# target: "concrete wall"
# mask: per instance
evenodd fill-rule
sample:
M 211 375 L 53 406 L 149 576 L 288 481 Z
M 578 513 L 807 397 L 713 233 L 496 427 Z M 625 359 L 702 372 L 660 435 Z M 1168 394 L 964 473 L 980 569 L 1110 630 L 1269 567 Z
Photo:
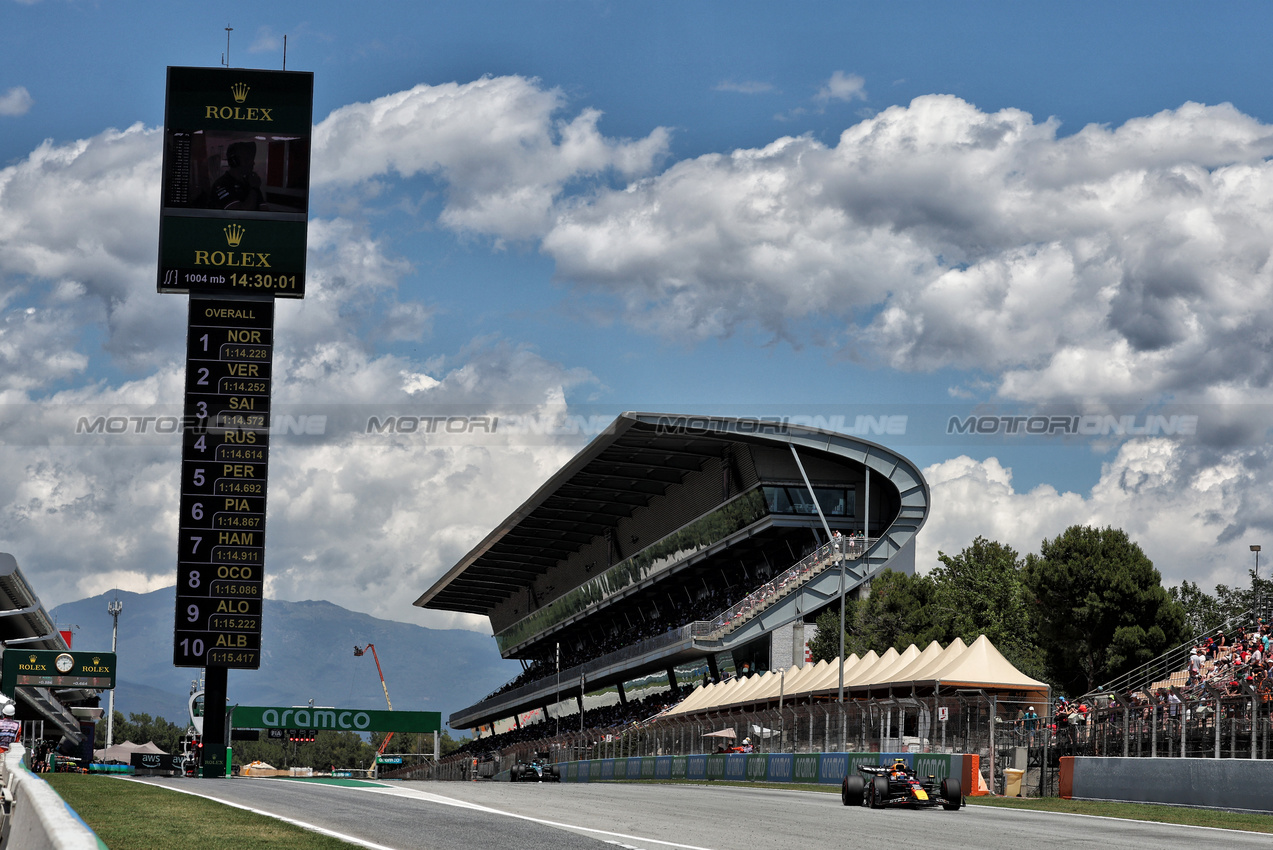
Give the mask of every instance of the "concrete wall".
M 0 847 L 4 850 L 97 850 L 102 847 L 95 834 L 43 779 L 28 771 L 23 761 L 25 750 L 21 745 L 13 745 L 0 758 L 0 778 L 5 796 L 12 800 L 11 810 L 0 826 Z
M 1185 758 L 1118 758 L 1076 757 L 1062 759 L 1062 795 L 1066 797 L 1064 778 L 1068 761 L 1072 772 L 1069 796 L 1075 799 L 1087 799 L 1169 804 L 1230 810 L 1273 813 L 1273 760 Z

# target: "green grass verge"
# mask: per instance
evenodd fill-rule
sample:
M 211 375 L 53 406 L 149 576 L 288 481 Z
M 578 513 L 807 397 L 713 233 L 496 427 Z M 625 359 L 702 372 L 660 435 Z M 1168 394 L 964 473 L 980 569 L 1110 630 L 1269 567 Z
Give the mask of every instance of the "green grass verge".
M 1265 833 L 1273 833 L 1273 815 L 1266 815 L 1149 804 L 1067 800 L 1056 797 L 1039 798 L 967 797 L 968 804 L 1012 809 L 1042 811 L 1127 819 Z M 732 781 L 674 780 L 660 784 L 684 784 L 808 791 L 839 795 L 841 789 L 836 785 Z
M 1001 798 L 980 797 L 967 799 L 970 804 L 1013 809 L 1045 811 L 1160 822 L 1164 823 L 1268 833 L 1273 833 L 1273 815 L 1267 815 L 1149 804 L 1094 801 L 1067 800 L 1056 797 L 1040 798 Z
M 43 775 L 54 789 L 97 834 L 110 850 L 152 850 L 163 847 L 198 847 L 202 850 L 348 850 L 354 845 L 267 817 L 197 797 L 144 784 L 103 776 L 64 773 Z M 202 784 L 208 780 L 190 780 Z

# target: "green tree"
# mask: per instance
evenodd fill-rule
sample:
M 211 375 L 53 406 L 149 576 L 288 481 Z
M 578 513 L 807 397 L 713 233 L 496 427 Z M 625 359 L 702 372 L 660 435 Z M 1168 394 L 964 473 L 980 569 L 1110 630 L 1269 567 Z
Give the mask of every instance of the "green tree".
M 913 643 L 923 647 L 934 640 L 944 642 L 950 639 L 947 628 L 936 615 L 935 603 L 938 588 L 930 576 L 916 576 L 885 569 L 871 581 L 868 594 L 861 600 L 858 614 L 856 638 L 852 652 L 874 651 L 881 654 L 891 647 L 901 651 Z
M 1024 581 L 1032 596 L 1039 640 L 1050 679 L 1067 692 L 1088 692 L 1180 643 L 1186 635 L 1185 611 L 1162 587 L 1160 574 L 1137 544 L 1122 530 L 1110 528 L 1099 529 L 1075 525 L 1051 540 L 1043 540 L 1039 555 L 1028 555 L 1023 571 Z
M 814 662 L 823 661 L 832 661 L 840 656 L 840 607 L 837 600 L 816 618 L 816 631 L 813 637 L 808 643 L 810 654 Z M 845 620 L 846 626 L 845 655 L 852 654 L 855 641 L 857 614 L 860 602 L 856 599 L 848 598 L 845 601 Z
M 958 637 L 969 644 L 984 634 L 1013 665 L 1028 675 L 1038 678 L 1045 675 L 1042 652 L 1035 637 L 1034 627 L 1030 617 L 1030 595 L 1024 583 L 1022 572 L 1024 562 L 1010 546 L 978 536 L 970 545 L 954 556 L 939 552 L 940 565 L 928 574 L 936 588 L 934 618 L 946 624 L 947 637 L 942 642 Z
M 1222 605 L 1220 600 L 1202 590 L 1199 585 L 1184 580 L 1179 587 L 1168 588 L 1170 598 L 1181 606 L 1185 614 L 1186 638 L 1191 639 L 1217 628 L 1223 624 L 1227 617 L 1226 606 Z
M 185 727 L 179 726 L 160 717 L 153 718 L 147 713 L 130 713 L 126 719 L 120 711 L 114 711 L 112 734 L 114 744 L 129 741 L 139 744 L 153 742 L 165 752 L 172 753 L 180 751 L 180 740 L 185 731 Z M 101 748 L 105 747 L 106 722 L 97 722 L 95 732 L 95 747 Z
M 385 754 L 419 754 L 432 755 L 434 747 L 434 733 L 396 733 L 393 739 L 385 750 Z M 458 749 L 464 743 L 451 738 L 449 732 L 443 730 L 438 743 L 441 756 L 445 756 Z M 370 747 L 374 750 L 378 749 L 385 733 L 372 733 Z
M 882 654 L 892 647 L 901 651 L 913 643 L 923 647 L 933 640 L 944 642 L 950 639 L 947 629 L 935 617 L 934 603 L 936 586 L 928 576 L 914 576 L 886 569 L 873 578 L 859 598 L 846 600 L 845 621 L 845 655 L 862 655 L 870 651 Z M 839 654 L 839 636 L 840 612 L 838 603 L 833 603 L 816 619 L 817 631 L 809 646 L 814 661 L 836 659 Z
M 242 765 L 257 761 L 262 761 L 280 769 L 295 767 L 310 767 L 320 771 L 331 769 L 368 768 L 375 754 L 374 749 L 356 732 L 319 730 L 313 742 L 294 742 L 268 738 L 263 732 L 256 741 L 236 741 L 232 743 L 235 762 Z
M 1257 609 L 1267 612 L 1273 604 L 1273 581 L 1257 577 L 1254 570 L 1247 570 L 1251 583 L 1250 588 L 1230 587 L 1223 585 L 1217 585 L 1216 592 L 1218 606 L 1226 619 L 1245 619 L 1248 613 Z

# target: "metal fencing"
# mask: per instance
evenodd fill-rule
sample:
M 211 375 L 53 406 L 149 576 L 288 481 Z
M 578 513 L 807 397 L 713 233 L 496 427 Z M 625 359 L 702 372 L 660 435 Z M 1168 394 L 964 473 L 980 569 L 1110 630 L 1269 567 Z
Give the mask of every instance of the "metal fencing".
M 937 696 L 835 701 L 803 701 L 775 707 L 713 712 L 687 717 L 658 717 L 623 727 L 586 729 L 505 746 L 475 763 L 472 755 L 452 756 L 436 765 L 421 766 L 412 778 L 470 779 L 503 771 L 544 752 L 552 762 L 648 756 L 708 754 L 746 746 L 759 753 L 902 752 L 964 753 L 978 755 L 986 787 L 1000 794 L 1015 778 L 1025 796 L 1055 795 L 1061 756 L 1193 757 L 1198 758 L 1268 758 L 1272 728 L 1269 695 L 1255 692 L 1237 696 L 1214 693 L 1202 700 L 1142 704 L 1106 698 L 1094 701 L 1085 718 L 1058 726 L 1051 706 L 1027 699 L 969 691 Z

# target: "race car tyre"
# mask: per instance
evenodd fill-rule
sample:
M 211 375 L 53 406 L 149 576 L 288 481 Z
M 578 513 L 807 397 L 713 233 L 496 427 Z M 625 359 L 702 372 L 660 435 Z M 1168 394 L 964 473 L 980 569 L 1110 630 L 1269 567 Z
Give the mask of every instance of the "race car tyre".
M 865 793 L 865 779 L 859 775 L 846 776 L 842 784 L 842 803 L 846 806 L 862 806 Z
M 872 783 L 871 804 L 871 808 L 883 808 L 887 801 L 889 796 L 889 781 L 887 777 L 883 776 L 875 776 Z
M 553 782 L 561 782 L 560 768 L 555 765 L 548 768 L 548 775 Z
M 941 797 L 943 801 L 942 806 L 947 810 L 958 810 L 962 804 L 962 800 L 961 785 L 959 780 L 955 778 L 942 779 L 941 788 Z

